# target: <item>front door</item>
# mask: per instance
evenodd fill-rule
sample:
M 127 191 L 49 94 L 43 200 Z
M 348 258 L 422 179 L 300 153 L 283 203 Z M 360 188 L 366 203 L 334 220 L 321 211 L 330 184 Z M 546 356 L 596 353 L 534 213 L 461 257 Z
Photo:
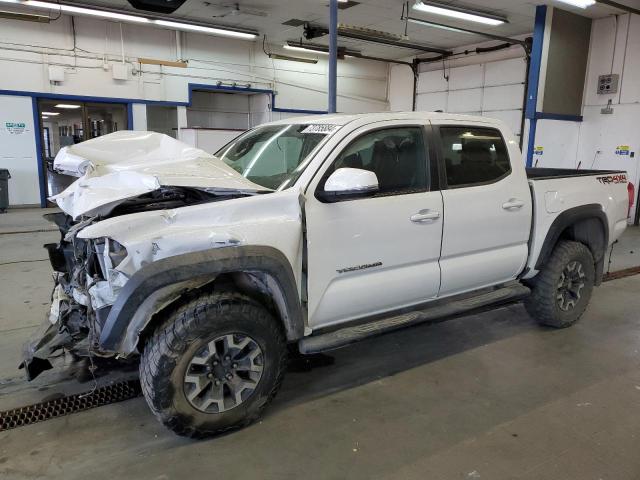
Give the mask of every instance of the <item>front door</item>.
M 388 121 L 360 128 L 348 135 L 327 161 L 307 190 L 305 207 L 308 245 L 308 289 L 309 326 L 317 328 L 420 303 L 437 296 L 440 283 L 439 261 L 443 220 L 442 196 L 437 187 L 437 179 L 425 135 L 427 125 L 419 123 L 408 124 L 400 121 Z M 327 177 L 336 170 L 344 167 L 365 169 L 375 172 L 379 183 L 379 192 L 371 197 L 324 203 L 313 195 L 323 189 Z

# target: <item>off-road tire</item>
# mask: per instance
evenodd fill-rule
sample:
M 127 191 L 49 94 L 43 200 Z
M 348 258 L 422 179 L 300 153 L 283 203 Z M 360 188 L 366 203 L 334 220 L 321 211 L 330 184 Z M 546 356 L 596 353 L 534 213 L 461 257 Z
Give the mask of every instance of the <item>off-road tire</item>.
M 595 281 L 595 273 L 594 260 L 589 248 L 580 242 L 562 240 L 558 243 L 540 272 L 531 283 L 532 294 L 525 300 L 524 304 L 527 311 L 539 324 L 556 328 L 566 328 L 577 322 L 587 308 L 592 292 Z M 559 285 L 564 269 L 577 260 L 581 266 L 584 273 L 584 286 L 580 291 L 580 297 L 572 308 L 567 311 L 561 310 L 558 299 Z
M 265 308 L 246 296 L 232 292 L 204 293 L 171 311 L 163 322 L 146 341 L 140 364 L 140 379 L 144 396 L 154 415 L 167 427 L 179 435 L 194 438 L 203 438 L 248 425 L 257 419 L 275 395 L 282 381 L 287 361 L 286 341 L 282 329 L 277 321 Z M 186 397 L 184 386 L 184 377 L 195 352 L 216 337 L 231 333 L 240 333 L 251 337 L 261 348 L 263 355 L 263 371 L 255 389 L 250 397 L 232 409 L 217 413 L 206 413 L 195 408 Z

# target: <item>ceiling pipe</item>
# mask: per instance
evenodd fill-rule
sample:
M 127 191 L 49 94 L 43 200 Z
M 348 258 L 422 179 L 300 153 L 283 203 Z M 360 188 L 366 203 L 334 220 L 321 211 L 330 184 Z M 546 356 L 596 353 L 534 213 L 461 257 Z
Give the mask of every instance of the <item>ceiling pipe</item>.
M 421 51 L 427 53 L 437 53 L 441 55 L 448 55 L 452 53 L 450 50 L 397 40 L 375 37 L 355 32 L 348 31 L 338 28 L 338 36 L 348 38 L 369 42 Z M 329 30 L 325 27 L 313 25 L 305 23 L 304 28 L 304 37 L 309 40 L 328 34 Z

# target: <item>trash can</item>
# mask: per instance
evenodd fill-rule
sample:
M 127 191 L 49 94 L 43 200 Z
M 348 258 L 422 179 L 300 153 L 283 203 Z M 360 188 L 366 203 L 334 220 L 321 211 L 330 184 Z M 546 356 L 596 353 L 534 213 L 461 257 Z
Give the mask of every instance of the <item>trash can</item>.
M 9 171 L 6 169 L 0 169 L 0 213 L 5 213 L 9 205 L 8 179 L 11 178 Z

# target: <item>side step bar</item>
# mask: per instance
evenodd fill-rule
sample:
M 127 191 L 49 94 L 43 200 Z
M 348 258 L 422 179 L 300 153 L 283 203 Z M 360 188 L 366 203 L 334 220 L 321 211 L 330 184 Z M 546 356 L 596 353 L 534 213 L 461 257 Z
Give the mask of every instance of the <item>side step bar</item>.
M 513 283 L 508 286 L 494 290 L 458 300 L 451 300 L 445 303 L 409 312 L 322 334 L 314 335 L 301 339 L 298 344 L 300 352 L 304 354 L 311 354 L 334 349 L 348 345 L 369 337 L 375 336 L 408 326 L 441 319 L 457 315 L 493 304 L 510 303 L 520 300 L 530 294 L 530 289 L 518 283 Z

